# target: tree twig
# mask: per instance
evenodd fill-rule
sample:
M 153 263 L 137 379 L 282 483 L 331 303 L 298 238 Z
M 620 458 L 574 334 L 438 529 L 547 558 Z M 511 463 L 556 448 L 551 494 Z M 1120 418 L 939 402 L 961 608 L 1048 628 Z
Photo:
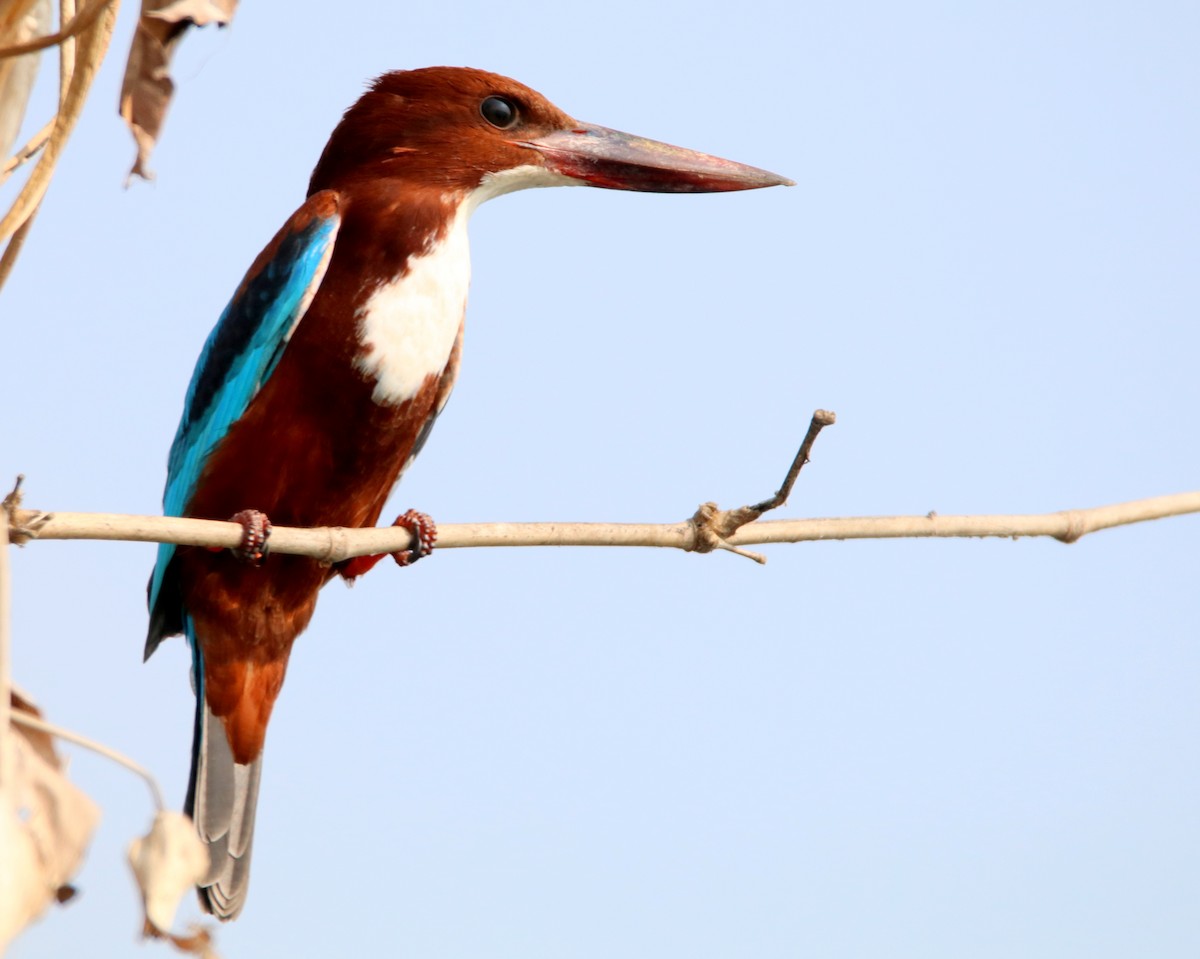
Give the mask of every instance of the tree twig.
M 824 427 L 836 424 L 836 413 L 819 409 L 813 413 L 807 433 L 778 491 L 770 498 L 749 508 L 761 514 L 784 504 L 787 500 L 803 466 L 810 462 L 810 453 L 817 437 Z
M 52 119 L 45 124 L 29 141 L 0 167 L 0 186 L 4 183 L 16 169 L 33 157 L 48 142 L 56 121 Z
M 1021 537 L 1048 536 L 1069 544 L 1089 533 L 1113 527 L 1191 513 L 1200 513 L 1200 490 L 1098 507 L 1042 514 L 946 516 L 936 515 L 779 520 L 763 520 L 737 530 L 728 540 L 733 546 L 807 541 L 920 537 Z M 14 543 L 42 540 L 112 540 L 232 548 L 240 544 L 244 531 L 239 524 L 220 521 L 112 514 L 55 512 L 15 509 L 9 532 Z M 668 547 L 697 551 L 695 525 L 690 520 L 672 524 L 528 523 L 439 524 L 438 550 L 471 547 L 562 546 L 621 546 Z M 356 556 L 392 552 L 409 548 L 411 536 L 401 527 L 359 529 L 274 527 L 270 542 L 272 552 L 305 555 L 330 564 Z
M 789 496 L 801 469 L 808 462 L 813 444 L 823 428 L 836 422 L 836 414 L 818 408 L 812 416 L 806 435 L 785 476 L 783 484 L 773 496 L 753 506 L 749 505 L 725 511 L 712 502 L 702 503 L 690 520 L 695 529 L 696 544 L 692 550 L 704 553 L 717 549 L 724 549 L 763 564 L 767 559 L 761 554 L 743 549 L 731 540 L 739 529 L 758 520 L 762 514 L 783 504 Z
M 702 553 L 722 548 L 764 563 L 766 558 L 742 548 L 746 545 L 803 541 L 914 537 L 995 537 L 1050 536 L 1068 544 L 1097 530 L 1200 511 L 1200 492 L 1182 493 L 1105 506 L 1031 515 L 940 516 L 933 511 L 923 516 L 870 517 L 758 521 L 762 514 L 786 502 L 821 430 L 836 421 L 835 414 L 818 409 L 777 493 L 757 504 L 724 511 L 712 503 L 702 504 L 688 521 L 670 524 L 531 523 L 439 524 L 438 548 L 517 546 L 615 546 L 672 547 Z M 239 522 L 97 513 L 51 513 L 20 508 L 22 475 L 3 504 L 8 518 L 8 539 L 20 546 L 33 539 L 110 540 L 169 543 L 214 548 L 239 547 L 245 533 Z M 269 543 L 271 552 L 309 556 L 329 565 L 359 556 L 398 552 L 411 547 L 411 534 L 403 527 L 352 529 L 337 527 L 305 528 L 275 526 Z

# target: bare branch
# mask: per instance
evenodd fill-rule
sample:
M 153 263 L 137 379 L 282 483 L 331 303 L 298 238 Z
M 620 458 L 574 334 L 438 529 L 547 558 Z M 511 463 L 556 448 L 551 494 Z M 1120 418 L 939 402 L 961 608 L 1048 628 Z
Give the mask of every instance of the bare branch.
M 1049 536 L 1069 544 L 1088 533 L 1117 526 L 1200 512 L 1200 491 L 1196 491 L 1092 508 L 1031 515 L 942 516 L 938 515 L 760 521 L 737 531 L 728 539 L 732 546 L 805 541 L 921 537 L 1016 537 Z M 10 534 L 15 543 L 34 538 L 45 540 L 114 540 L 232 548 L 239 544 L 244 532 L 239 524 L 219 521 L 93 513 L 47 513 L 17 508 L 11 514 Z M 439 524 L 438 549 L 472 547 L 565 546 L 675 547 L 689 552 L 698 550 L 695 524 L 691 520 L 672 524 L 540 523 Z M 408 531 L 399 527 L 360 529 L 274 527 L 271 539 L 272 552 L 309 556 L 329 564 L 353 557 L 403 550 L 411 545 Z
M 819 408 L 812 416 L 806 435 L 786 474 L 780 489 L 771 497 L 753 506 L 749 505 L 726 511 L 720 510 L 716 503 L 708 502 L 701 505 L 691 519 L 694 528 L 696 544 L 692 550 L 704 553 L 720 548 L 765 565 L 766 558 L 760 554 L 742 549 L 731 541 L 740 528 L 756 521 L 766 512 L 776 508 L 786 501 L 803 466 L 808 463 L 812 447 L 823 428 L 836 422 L 836 414 Z
M 801 470 L 810 460 L 810 453 L 817 437 L 823 428 L 836 423 L 836 413 L 819 409 L 813 413 L 808 430 L 779 490 L 770 498 L 750 508 L 761 514 L 786 503 Z
M 831 540 L 898 538 L 975 538 L 994 537 L 1011 538 L 1046 536 L 1070 544 L 1087 534 L 1114 527 L 1200 512 L 1200 491 L 1148 498 L 1110 505 L 1040 514 L 1014 515 L 939 515 L 934 512 L 921 516 L 867 517 L 766 521 L 741 531 L 731 539 L 735 543 L 774 543 Z

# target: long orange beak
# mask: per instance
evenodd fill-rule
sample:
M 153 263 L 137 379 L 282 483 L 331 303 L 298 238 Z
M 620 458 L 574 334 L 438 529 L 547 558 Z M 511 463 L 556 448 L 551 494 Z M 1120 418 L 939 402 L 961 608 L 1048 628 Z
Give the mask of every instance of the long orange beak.
M 795 184 L 792 180 L 758 168 L 595 125 L 581 124 L 570 129 L 558 131 L 536 139 L 513 142 L 539 152 L 551 170 L 597 187 L 645 192 L 676 193 L 725 192 Z

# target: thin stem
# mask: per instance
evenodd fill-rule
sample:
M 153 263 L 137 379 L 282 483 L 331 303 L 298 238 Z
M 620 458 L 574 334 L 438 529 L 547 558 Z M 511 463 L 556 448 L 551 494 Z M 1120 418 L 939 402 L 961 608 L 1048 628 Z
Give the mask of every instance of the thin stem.
M 1067 543 L 1096 530 L 1200 511 L 1200 490 L 1087 509 L 1028 515 L 941 516 L 935 515 L 784 520 L 762 520 L 742 527 L 728 539 L 734 545 L 822 540 L 912 537 L 995 537 L 1050 536 Z M 12 512 L 11 539 L 18 544 L 34 538 L 45 540 L 112 540 L 232 548 L 240 544 L 244 531 L 238 523 L 178 518 L 88 513 L 46 513 L 18 508 Z M 438 549 L 513 546 L 666 546 L 689 550 L 696 548 L 691 521 L 669 524 L 535 523 L 439 524 Z M 355 529 L 274 527 L 270 542 L 272 552 L 307 556 L 332 564 L 356 556 L 395 552 L 410 547 L 411 535 L 402 527 Z
M 3 287 L 15 264 L 17 258 L 32 227 L 41 204 L 31 209 L 23 223 L 15 230 L 0 256 L 0 287 Z
M 124 767 L 142 778 L 148 786 L 157 811 L 162 811 L 165 807 L 160 789 L 152 774 L 142 766 L 121 753 L 96 741 L 38 717 L 22 712 L 14 711 L 11 718 L 14 723 L 42 732 L 85 748 Z
M 750 508 L 760 514 L 778 507 L 786 502 L 803 466 L 810 461 L 810 453 L 817 437 L 823 428 L 836 423 L 836 415 L 830 411 L 818 410 L 813 413 L 808 430 L 779 490 L 770 498 Z
M 55 125 L 55 120 L 51 119 L 25 145 L 0 167 L 0 186 L 4 183 L 16 169 L 34 156 L 48 141 Z

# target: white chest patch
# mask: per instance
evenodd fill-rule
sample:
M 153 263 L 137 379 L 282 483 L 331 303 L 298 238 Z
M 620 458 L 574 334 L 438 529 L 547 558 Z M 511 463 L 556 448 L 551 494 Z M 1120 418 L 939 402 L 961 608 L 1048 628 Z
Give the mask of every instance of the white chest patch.
M 487 200 L 523 188 L 582 184 L 578 181 L 535 165 L 526 165 L 486 175 L 480 185 L 463 199 L 442 242 L 425 255 L 410 260 L 406 274 L 377 288 L 360 312 L 359 338 L 367 349 L 357 362 L 358 368 L 376 383 L 371 397 L 379 405 L 399 405 L 414 397 L 428 376 L 444 371 L 463 320 L 470 278 L 469 247 L 467 225 L 474 208 Z
M 468 209 L 461 208 L 440 244 L 428 253 L 410 260 L 406 274 L 377 288 L 360 312 L 359 336 L 367 350 L 357 361 L 358 368 L 376 383 L 371 397 L 379 405 L 398 405 L 414 397 L 429 374 L 439 375 L 446 366 L 464 316 L 470 277 L 469 245 L 467 231 Z

